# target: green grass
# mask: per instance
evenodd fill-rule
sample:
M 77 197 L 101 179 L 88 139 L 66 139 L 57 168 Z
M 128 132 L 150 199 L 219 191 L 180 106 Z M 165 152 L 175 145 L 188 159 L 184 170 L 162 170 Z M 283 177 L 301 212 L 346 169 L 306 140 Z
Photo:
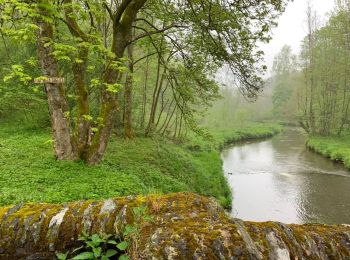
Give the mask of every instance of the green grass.
M 314 136 L 310 137 L 307 141 L 307 146 L 311 149 L 335 161 L 341 162 L 350 170 L 350 135 L 348 134 L 338 137 L 326 137 Z
M 205 147 L 209 145 L 215 149 L 220 150 L 228 145 L 238 142 L 271 137 L 281 132 L 283 128 L 280 124 L 268 123 L 250 123 L 248 125 L 234 129 L 208 129 L 212 137 L 212 141 L 208 143 L 208 140 L 202 140 L 196 137 L 191 137 L 191 143 L 201 147 Z
M 255 138 L 268 136 L 276 132 L 280 127 L 256 125 L 248 128 L 234 131 L 217 131 L 212 134 L 216 141 L 212 143 L 197 137 L 182 144 L 176 144 L 168 140 L 139 138 L 131 141 L 127 141 L 113 137 L 103 162 L 97 166 L 88 166 L 80 162 L 60 162 L 54 161 L 49 130 L 19 129 L 12 126 L 1 126 L 0 131 L 0 205 L 6 205 L 27 202 L 43 202 L 58 203 L 88 199 L 99 199 L 138 194 L 163 193 L 189 191 L 217 198 L 224 207 L 231 207 L 231 192 L 222 171 L 222 163 L 218 148 L 228 142 L 238 141 L 247 138 Z

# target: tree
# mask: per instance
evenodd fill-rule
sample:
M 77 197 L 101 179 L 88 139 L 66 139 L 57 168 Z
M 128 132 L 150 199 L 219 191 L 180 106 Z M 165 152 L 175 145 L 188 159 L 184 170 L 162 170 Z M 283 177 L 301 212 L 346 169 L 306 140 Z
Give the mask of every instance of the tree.
M 149 0 L 96 1 L 90 0 L 82 1 L 66 0 L 59 2 L 48 0 L 33 1 L 1 0 L 1 32 L 5 37 L 31 43 L 37 40 L 38 57 L 43 75 L 33 75 L 29 72 L 24 73 L 26 77 L 37 78 L 37 82 L 44 82 L 51 118 L 56 159 L 62 160 L 83 160 L 90 164 L 99 163 L 104 155 L 115 121 L 115 116 L 120 106 L 120 91 L 125 86 L 125 111 L 124 115 L 125 133 L 131 136 L 131 119 L 132 92 L 131 83 L 132 67 L 127 65 L 132 51 L 131 46 L 147 38 L 154 48 L 165 73 L 160 75 L 155 94 L 155 102 L 162 93 L 159 83 L 169 84 L 174 92 L 174 101 L 177 105 L 175 110 L 180 111 L 176 133 L 181 129 L 183 121 L 190 125 L 195 125 L 191 111 L 193 107 L 184 106 L 185 92 L 177 91 L 182 83 L 177 78 L 164 57 L 174 52 L 171 66 L 182 64 L 186 71 L 201 71 L 204 78 L 206 72 L 210 72 L 207 77 L 213 74 L 213 71 L 224 64 L 229 66 L 246 95 L 253 96 L 261 89 L 262 83 L 260 76 L 266 67 L 258 65 L 264 53 L 256 50 L 256 42 L 270 40 L 269 29 L 284 7 L 283 1 L 271 0 L 260 2 L 193 0 L 175 2 L 171 0 L 163 1 Z M 152 110 L 149 130 L 156 122 L 155 109 Z M 71 75 L 64 84 L 60 78 L 66 74 Z M 204 83 L 197 78 L 193 77 L 199 87 Z M 159 40 L 163 42 L 164 48 L 160 46 Z M 73 95 L 74 99 L 69 100 L 69 95 Z
M 292 52 L 291 47 L 286 45 L 281 50 L 279 54 L 275 57 L 273 67 L 272 81 L 273 93 L 272 99 L 273 105 L 273 112 L 275 117 L 284 120 L 288 119 L 293 120 L 297 112 L 295 99 L 294 99 L 296 92 L 298 83 L 297 79 L 298 73 L 297 69 L 298 67 L 297 60 L 296 56 Z
M 329 135 L 336 134 L 340 135 L 343 131 L 349 128 L 349 114 L 350 96 L 348 79 L 350 52 L 350 38 L 349 1 L 346 0 L 342 1 L 337 1 L 337 6 L 324 27 L 315 28 L 315 19 L 311 17 L 309 12 L 310 33 L 304 42 L 301 58 L 302 58 L 302 67 L 305 77 L 305 83 L 300 91 L 299 109 L 302 126 L 310 133 L 314 134 Z

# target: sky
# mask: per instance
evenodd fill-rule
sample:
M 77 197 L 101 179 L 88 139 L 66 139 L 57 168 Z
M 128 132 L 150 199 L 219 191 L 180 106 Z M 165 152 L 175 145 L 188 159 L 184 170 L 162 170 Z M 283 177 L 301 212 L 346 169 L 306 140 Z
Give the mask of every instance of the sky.
M 272 41 L 268 44 L 262 46 L 262 49 L 265 53 L 265 60 L 267 64 L 270 72 L 272 67 L 274 57 L 275 57 L 284 45 L 290 45 L 295 53 L 299 53 L 300 49 L 301 42 L 307 33 L 306 18 L 307 0 L 294 0 L 293 2 L 289 3 L 285 11 L 279 19 L 277 27 L 273 29 L 273 37 Z M 318 16 L 321 20 L 325 21 L 328 13 L 333 9 L 334 5 L 334 0 L 311 0 L 311 5 L 316 12 Z

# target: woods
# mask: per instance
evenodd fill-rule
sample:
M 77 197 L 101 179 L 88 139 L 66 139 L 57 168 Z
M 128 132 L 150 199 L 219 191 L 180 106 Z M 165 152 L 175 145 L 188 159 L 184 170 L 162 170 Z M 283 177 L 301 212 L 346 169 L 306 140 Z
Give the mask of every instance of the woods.
M 288 111 L 289 117 L 294 118 L 299 121 L 300 125 L 311 135 L 320 135 L 324 136 L 341 135 L 345 133 L 349 130 L 349 116 L 350 94 L 349 81 L 348 77 L 349 71 L 350 40 L 349 35 L 350 23 L 349 16 L 350 9 L 349 1 L 337 1 L 336 8 L 330 13 L 329 17 L 323 24 L 311 6 L 307 8 L 306 13 L 307 23 L 306 23 L 308 34 L 304 39 L 302 44 L 301 53 L 297 55 L 293 54 L 289 46 L 285 46 L 280 53 L 275 59 L 274 73 L 272 78 L 274 91 L 274 109 L 282 113 L 283 108 Z
M 12 57 L 2 68 L 1 73 L 6 83 L 2 88 L 0 97 L 4 97 L 13 89 L 20 92 L 21 84 L 36 91 L 25 96 L 31 106 L 39 106 L 44 109 L 42 102 L 44 98 L 41 91 L 43 85 L 49 109 L 55 155 L 58 160 L 82 160 L 89 164 L 99 163 L 102 159 L 111 135 L 115 128 L 117 134 L 129 139 L 142 132 L 148 137 L 156 134 L 177 138 L 184 136 L 188 130 L 202 133 L 196 118 L 218 95 L 218 84 L 215 79 L 215 74 L 224 63 L 228 66 L 245 94 L 253 97 L 262 87 L 261 73 L 266 68 L 258 63 L 262 57 L 262 52 L 256 49 L 256 42 L 270 40 L 269 29 L 285 6 L 279 1 L 268 1 L 261 3 L 234 3 L 230 1 L 182 1 L 178 2 L 168 1 L 124 0 L 120 1 L 38 1 L 0 1 L 1 40 L 1 57 Z M 49 83 L 50 78 L 65 78 L 65 83 Z M 8 108 L 2 107 L 2 117 L 9 116 Z M 34 84 L 41 79 L 45 84 Z M 15 47 L 8 50 L 9 45 Z
M 350 101 L 349 96 L 348 78 L 349 64 L 349 24 L 349 5 L 348 1 L 339 1 L 336 9 L 325 26 L 318 28 L 314 25 L 316 18 L 311 17 L 309 39 L 305 43 L 303 65 L 306 83 L 306 90 L 303 96 L 305 101 L 300 103 L 304 112 L 302 116 L 303 123 L 308 131 L 312 133 L 317 133 L 322 135 L 341 134 L 349 128 L 349 117 L 348 113 Z
M 253 259 L 346 259 L 350 253 L 349 228 L 349 198 L 350 92 L 348 75 L 350 68 L 350 0 L 336 0 L 333 6 L 328 0 L 306 1 L 272 0 L 35 0 L 0 0 L 0 259 L 118 259 L 163 258 L 224 259 L 228 258 Z

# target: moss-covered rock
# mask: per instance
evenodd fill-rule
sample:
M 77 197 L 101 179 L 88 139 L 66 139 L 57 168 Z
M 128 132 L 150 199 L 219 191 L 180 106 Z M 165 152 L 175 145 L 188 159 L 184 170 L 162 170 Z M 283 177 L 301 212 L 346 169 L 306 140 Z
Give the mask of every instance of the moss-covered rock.
M 0 208 L 0 259 L 54 259 L 55 252 L 63 252 L 77 246 L 77 238 L 82 232 L 97 233 L 119 234 L 123 225 L 134 222 L 132 209 L 141 206 L 147 206 L 149 214 L 153 215 L 154 221 L 143 225 L 137 240 L 133 241 L 128 254 L 134 259 L 350 259 L 350 226 L 300 225 L 288 225 L 273 222 L 261 223 L 246 222 L 228 217 L 222 208 L 214 200 L 189 193 L 179 193 L 159 196 L 117 198 L 104 201 L 88 201 L 72 203 L 64 205 L 40 204 L 28 204 L 4 208 Z

